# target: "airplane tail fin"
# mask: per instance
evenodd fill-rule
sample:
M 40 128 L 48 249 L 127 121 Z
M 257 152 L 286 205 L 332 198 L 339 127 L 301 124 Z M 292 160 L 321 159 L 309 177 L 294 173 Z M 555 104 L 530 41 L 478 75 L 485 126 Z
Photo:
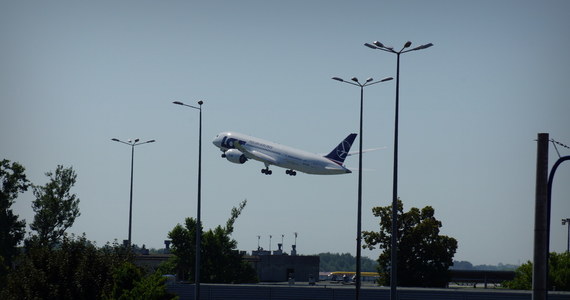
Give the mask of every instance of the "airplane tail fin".
M 327 155 L 325 157 L 331 160 L 339 165 L 343 164 L 345 159 L 348 155 L 351 147 L 357 135 L 356 133 L 351 133 L 334 149 Z

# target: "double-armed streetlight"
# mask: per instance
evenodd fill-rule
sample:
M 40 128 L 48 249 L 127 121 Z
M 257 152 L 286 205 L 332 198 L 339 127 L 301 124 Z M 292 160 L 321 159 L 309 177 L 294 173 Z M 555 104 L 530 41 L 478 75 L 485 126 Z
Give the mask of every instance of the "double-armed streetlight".
M 133 193 L 133 180 L 134 158 L 134 148 L 139 145 L 156 142 L 154 141 L 156 140 L 150 140 L 143 142 L 139 142 L 138 138 L 134 140 L 135 141 L 129 139 L 127 142 L 120 140 L 116 138 L 114 138 L 110 140 L 117 142 L 125 144 L 131 146 L 132 149 L 131 154 L 131 171 L 130 190 L 130 194 L 129 215 L 128 238 L 128 244 L 129 248 L 131 245 L 132 219 L 132 213 Z
M 355 277 L 356 289 L 356 299 L 359 299 L 359 296 L 361 284 L 361 242 L 362 238 L 361 229 L 362 203 L 362 169 L 363 135 L 362 133 L 363 129 L 363 99 L 364 87 L 383 82 L 389 81 L 393 79 L 391 76 L 377 81 L 373 81 L 373 78 L 368 78 L 365 83 L 361 83 L 356 77 L 352 77 L 350 82 L 338 77 L 334 77 L 331 79 L 348 84 L 360 87 L 360 116 L 359 139 L 359 158 L 358 181 L 358 196 L 357 219 L 357 236 L 356 259 L 356 273 Z
M 198 149 L 199 147 L 198 156 L 198 177 L 197 208 L 196 231 L 196 244 L 195 267 L 195 295 L 194 299 L 199 300 L 200 298 L 200 281 L 201 253 L 201 186 L 201 158 L 202 146 L 201 148 L 202 140 L 202 106 L 203 102 L 201 100 L 197 102 L 199 106 L 189 105 L 179 101 L 174 101 L 173 104 L 184 106 L 195 109 L 199 111 L 199 136 Z
M 398 199 L 397 194 L 398 164 L 398 134 L 399 112 L 399 82 L 400 60 L 400 55 L 404 53 L 425 49 L 426 49 L 434 45 L 431 43 L 425 44 L 411 49 L 412 42 L 408 41 L 404 45 L 399 51 L 394 50 L 394 48 L 385 45 L 378 41 L 374 41 L 373 43 L 365 43 L 364 45 L 369 48 L 383 51 L 395 54 L 397 55 L 396 89 L 395 120 L 394 147 L 393 179 L 392 219 L 391 251 L 391 271 L 390 273 L 391 299 L 397 299 L 396 289 L 397 285 L 397 231 L 398 229 L 397 214 Z

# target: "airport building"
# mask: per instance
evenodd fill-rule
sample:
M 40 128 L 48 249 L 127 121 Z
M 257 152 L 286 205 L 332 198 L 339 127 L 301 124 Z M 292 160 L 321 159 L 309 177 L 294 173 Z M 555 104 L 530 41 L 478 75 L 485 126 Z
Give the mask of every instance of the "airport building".
M 272 251 L 263 250 L 262 248 L 252 251 L 252 255 L 246 255 L 244 250 L 243 259 L 251 264 L 256 272 L 260 282 L 311 282 L 318 281 L 320 260 L 319 256 L 309 256 L 297 255 L 296 245 L 292 245 L 291 255 L 283 251 L 281 243 L 278 243 L 278 250 Z M 167 261 L 172 255 L 170 254 L 148 255 L 148 251 L 141 255 L 137 255 L 135 259 L 135 263 L 140 266 L 152 270 L 156 270 L 161 263 Z M 166 247 L 167 253 L 171 242 L 167 241 Z
M 252 264 L 257 273 L 260 282 L 292 282 L 296 281 L 311 282 L 318 280 L 320 259 L 319 256 L 297 256 L 296 245 L 292 245 L 292 250 L 290 255 L 282 251 L 282 244 L 278 244 L 278 250 L 272 252 L 261 249 L 252 252 L 252 256 L 245 256 L 245 259 Z

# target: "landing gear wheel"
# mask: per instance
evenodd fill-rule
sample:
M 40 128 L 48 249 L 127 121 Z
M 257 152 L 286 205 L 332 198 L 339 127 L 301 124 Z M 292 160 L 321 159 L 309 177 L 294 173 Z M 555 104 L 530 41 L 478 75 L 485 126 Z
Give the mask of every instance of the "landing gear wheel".
M 271 175 L 272 173 L 272 171 L 267 168 L 265 169 L 261 169 L 261 173 L 268 175 Z
M 296 171 L 295 171 L 291 169 L 292 170 L 286 170 L 286 174 L 291 175 L 289 176 L 294 176 L 296 175 Z

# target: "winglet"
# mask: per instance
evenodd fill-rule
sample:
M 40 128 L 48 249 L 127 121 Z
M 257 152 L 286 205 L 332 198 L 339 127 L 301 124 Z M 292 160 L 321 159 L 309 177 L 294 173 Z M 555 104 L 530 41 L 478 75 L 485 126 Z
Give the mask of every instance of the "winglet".
M 351 133 L 334 149 L 327 155 L 325 157 L 342 166 L 346 157 L 348 156 L 351 147 L 357 135 L 356 133 Z

